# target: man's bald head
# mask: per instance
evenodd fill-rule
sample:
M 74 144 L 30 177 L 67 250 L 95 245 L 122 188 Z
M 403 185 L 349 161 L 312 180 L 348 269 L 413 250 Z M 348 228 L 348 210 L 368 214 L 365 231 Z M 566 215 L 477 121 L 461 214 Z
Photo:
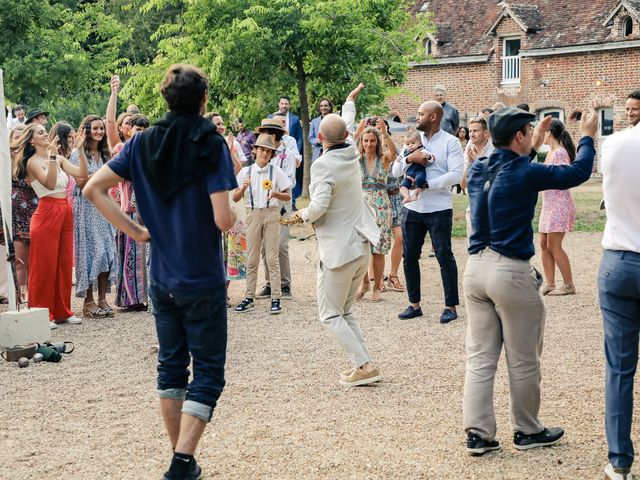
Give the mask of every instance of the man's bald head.
M 440 124 L 444 113 L 442 106 L 436 101 L 426 101 L 420 105 L 418 111 L 416 128 L 421 131 L 434 133 L 440 128 Z
M 323 144 L 327 143 L 328 145 L 332 145 L 342 143 L 347 136 L 347 131 L 346 124 L 340 116 L 336 114 L 328 114 L 321 120 L 319 131 L 319 137 Z

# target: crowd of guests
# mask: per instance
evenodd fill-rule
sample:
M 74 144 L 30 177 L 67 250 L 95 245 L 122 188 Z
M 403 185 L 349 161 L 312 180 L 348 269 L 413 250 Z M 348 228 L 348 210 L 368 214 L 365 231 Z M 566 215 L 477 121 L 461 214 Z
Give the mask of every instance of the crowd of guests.
M 384 290 L 405 291 L 397 272 L 402 260 L 409 304 L 397 317 L 406 321 L 422 316 L 420 256 L 428 236 L 440 268 L 444 292 L 443 325 L 458 319 L 458 268 L 451 246 L 454 186 L 470 197 L 467 221 L 470 256 L 463 281 L 468 317 L 464 417 L 468 453 L 480 455 L 499 448 L 493 408 L 493 383 L 500 351 L 506 348 L 511 390 L 514 445 L 521 450 L 556 444 L 565 432 L 560 428 L 546 428 L 540 419 L 540 360 L 545 314 L 542 296 L 575 294 L 569 258 L 562 246 L 565 235 L 575 227 L 575 204 L 568 189 L 587 180 L 592 171 L 597 118 L 592 111 L 582 120 L 578 148 L 560 120 L 547 117 L 539 122 L 526 105 L 492 104 L 461 127 L 457 109 L 447 101 L 445 86 L 434 86 L 434 99 L 419 106 L 415 131 L 408 132 L 402 146 L 395 144 L 385 119 L 366 116 L 355 126 L 355 100 L 364 87 L 361 83 L 345 102 L 340 120 L 330 99 L 321 98 L 309 132 L 313 163 L 330 153 L 339 169 L 339 150 L 354 145 L 362 200 L 373 221 L 372 234 L 359 237 L 368 250 L 352 273 L 358 277 L 352 298 L 381 301 Z M 162 225 L 155 207 L 177 220 L 180 204 L 165 203 L 181 188 L 179 182 L 206 181 L 212 203 L 198 213 L 204 218 L 213 213 L 222 238 L 224 281 L 246 280 L 245 298 L 233 308 L 238 314 L 252 310 L 260 298 L 270 299 L 269 314 L 279 314 L 283 310 L 282 299 L 293 297 L 289 248 L 289 220 L 309 221 L 322 217 L 336 191 L 312 192 L 312 208 L 293 216 L 302 181 L 302 131 L 299 118 L 290 112 L 290 98 L 280 97 L 277 111 L 267 116 L 253 132 L 238 118 L 234 137 L 218 112 L 194 113 L 206 104 L 206 93 L 193 100 L 173 82 L 194 82 L 206 92 L 206 81 L 199 70 L 179 65 L 168 71 L 162 91 L 172 112 L 159 122 L 154 133 L 137 142 L 131 140 L 149 127 L 149 120 L 133 105 L 116 117 L 120 80 L 114 75 L 105 116 L 87 115 L 76 130 L 66 122 L 58 122 L 47 132 L 47 111 L 15 107 L 9 120 L 13 178 L 12 217 L 18 284 L 27 287 L 29 306 L 49 308 L 52 329 L 59 323 L 82 323 L 71 309 L 72 272 L 75 265 L 76 296 L 84 299 L 82 317 L 101 318 L 116 315 L 105 296 L 115 284 L 115 305 L 124 309 L 146 310 L 152 296 L 161 302 L 155 317 L 159 326 L 163 321 L 163 308 L 176 302 L 173 286 L 150 281 L 148 237 L 135 192 L 146 191 L 140 199 L 152 224 Z M 621 242 L 615 225 L 608 223 L 605 239 L 605 275 L 599 280 L 607 346 L 607 436 L 611 450 L 607 478 L 627 480 L 633 455 L 627 431 L 614 420 L 616 408 L 622 409 L 629 426 L 633 376 L 624 373 L 625 355 L 615 323 L 637 313 L 637 297 L 633 305 L 621 304 L 609 277 L 614 266 L 637 280 L 637 241 L 630 237 Z M 347 332 L 331 314 L 324 321 L 350 355 L 355 366 L 341 375 L 342 384 L 353 386 L 382 381 L 355 322 Z M 187 141 L 194 125 L 203 138 L 215 131 L 205 149 L 229 161 L 228 165 L 197 163 L 199 152 Z M 539 229 L 544 277 L 528 263 L 534 254 L 532 222 L 539 191 L 543 192 Z M 630 94 L 626 113 L 635 133 L 640 117 L 640 92 Z M 187 413 L 208 423 L 214 407 L 209 400 L 186 407 Z M 162 235 L 153 235 L 163 257 L 155 262 L 160 271 L 169 265 Z M 118 215 L 95 192 L 107 184 Z M 190 279 L 169 268 L 166 272 L 180 288 Z M 158 388 L 162 399 L 173 400 L 181 388 Z M 637 362 L 637 328 L 628 328 L 631 340 L 635 339 L 633 371 Z M 542 144 L 549 146 L 543 166 L 535 160 Z M 605 188 L 605 200 L 616 208 L 621 200 Z M 171 106 L 176 98 L 189 104 L 189 114 Z M 94 193 L 85 197 L 82 190 L 94 174 Z M 161 173 L 149 170 L 149 159 L 168 168 Z M 197 271 L 196 258 L 185 259 L 184 269 Z M 258 270 L 264 264 L 265 284 L 258 291 Z M 179 193 L 187 200 L 201 194 L 201 189 Z M 176 161 L 183 153 L 192 164 L 190 169 Z M 390 273 L 385 277 L 385 256 L 390 254 Z M 559 287 L 555 281 L 556 265 L 563 278 Z M 161 340 L 161 358 L 171 340 Z M 113 159 L 110 174 L 101 167 Z M 636 252 L 635 256 L 616 254 L 618 250 Z M 167 138 L 181 139 L 175 146 L 168 145 Z M 139 164 L 130 163 L 137 155 L 144 159 Z M 217 216 L 216 204 L 224 214 L 224 220 Z M 222 176 L 211 173 L 229 167 Z M 116 231 L 109 222 L 124 226 Z M 211 254 L 212 244 L 202 248 Z
M 50 308 L 52 325 L 82 322 L 71 312 L 67 293 L 71 284 L 71 268 L 75 266 L 76 295 L 84 299 L 82 316 L 92 318 L 112 317 L 116 310 L 107 303 L 106 294 L 115 285 L 115 306 L 131 310 L 147 310 L 150 248 L 113 229 L 81 194 L 84 184 L 97 169 L 120 152 L 127 141 L 150 125 L 134 104 L 117 116 L 119 77 L 112 77 L 111 94 L 104 117 L 88 115 L 76 130 L 66 122 L 57 122 L 45 138 L 48 112 L 15 106 L 9 119 L 13 172 L 13 224 L 18 284 L 29 287 L 29 304 Z M 436 85 L 430 111 L 422 112 L 418 128 L 407 133 L 403 147 L 393 141 L 387 121 L 378 117 L 365 117 L 352 132 L 360 155 L 360 170 L 364 196 L 374 212 L 381 235 L 378 244 L 373 246 L 371 264 L 356 294 L 359 300 L 371 291 L 371 301 L 380 302 L 384 291 L 404 292 L 405 288 L 397 272 L 403 259 L 410 305 L 399 317 L 408 320 L 421 315 L 419 257 L 426 234 L 441 268 L 446 304 L 440 319 L 444 324 L 457 318 L 458 291 L 456 262 L 451 250 L 452 194 L 448 191 L 437 196 L 421 194 L 425 188 L 455 187 L 465 194 L 467 168 L 475 159 L 490 155 L 493 149 L 485 118 L 505 105 L 495 103 L 461 126 L 457 109 L 447 101 L 447 87 Z M 220 114 L 212 111 L 204 115 L 226 139 L 240 188 L 233 196 L 235 210 L 240 213 L 232 229 L 224 234 L 223 243 L 227 281 L 247 280 L 245 299 L 235 306 L 235 312 L 246 312 L 255 306 L 254 299 L 271 299 L 270 314 L 282 311 L 281 298 L 292 298 L 288 224 L 279 220 L 296 212 L 295 199 L 301 193 L 302 153 L 302 131 L 299 118 L 290 111 L 290 97 L 280 96 L 277 111 L 267 116 L 256 129 L 249 129 L 240 117 L 234 123 L 235 137 Z M 542 294 L 558 295 L 575 293 L 569 260 L 561 245 L 565 234 L 573 228 L 576 208 L 568 191 L 545 191 L 540 226 L 542 254 L 546 281 Z M 60 245 L 53 255 L 41 253 L 38 239 L 43 235 L 34 219 L 54 217 L 43 208 L 54 199 L 62 199 L 62 189 L 69 201 L 70 223 L 59 219 L 48 235 L 57 236 Z M 563 164 L 575 158 L 575 148 L 561 122 L 555 119 L 544 141 L 551 147 L 546 163 Z M 329 98 L 321 98 L 317 104 L 317 116 L 311 120 L 308 139 L 312 147 L 312 163 L 324 153 L 318 136 L 321 120 L 335 111 Z M 110 191 L 113 198 L 134 221 L 140 221 L 131 182 L 124 181 Z M 265 284 L 257 288 L 260 257 L 264 266 Z M 56 157 L 59 166 L 50 172 L 43 159 Z M 555 264 L 560 268 L 564 283 L 555 288 Z M 54 285 L 39 285 L 37 278 L 60 278 Z M 390 254 L 390 268 L 385 276 L 385 257 Z M 46 267 L 44 257 L 58 259 Z M 54 170 L 60 172 L 56 182 L 52 183 Z M 259 164 L 268 155 L 268 168 Z M 469 237 L 472 228 L 467 211 Z M 403 208 L 407 217 L 403 227 Z M 43 143 L 36 148 L 39 136 Z
M 115 75 L 111 82 L 111 96 L 104 117 L 88 114 L 76 129 L 65 121 L 56 122 L 47 132 L 48 112 L 35 108 L 25 113 L 21 106 L 15 107 L 9 120 L 12 167 L 12 226 L 16 260 L 17 281 L 29 306 L 48 308 L 52 329 L 61 323 L 79 324 L 83 321 L 71 311 L 71 294 L 74 269 L 76 296 L 84 299 L 82 318 L 101 318 L 115 316 L 115 310 L 107 301 L 106 295 L 115 285 L 115 305 L 126 310 L 146 310 L 148 306 L 148 266 L 149 246 L 135 241 L 114 229 L 82 194 L 83 187 L 95 172 L 121 150 L 125 142 L 149 126 L 149 120 L 133 105 L 116 118 L 117 98 L 120 82 Z M 136 218 L 136 199 L 130 184 L 124 181 L 112 190 L 113 198 L 127 215 Z

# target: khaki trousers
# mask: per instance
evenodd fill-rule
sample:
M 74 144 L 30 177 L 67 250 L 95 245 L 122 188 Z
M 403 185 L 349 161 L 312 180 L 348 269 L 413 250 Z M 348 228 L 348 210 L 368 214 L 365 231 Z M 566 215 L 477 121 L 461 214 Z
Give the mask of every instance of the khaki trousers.
M 274 281 L 271 291 L 271 297 L 278 300 L 281 294 L 280 281 L 280 270 L 278 253 L 279 247 L 280 216 L 279 212 L 280 206 L 248 211 L 246 223 L 247 258 L 246 298 L 255 298 L 255 294 L 258 275 L 258 268 L 260 261 L 261 250 L 264 246 L 266 258 L 266 267 Z
M 289 250 L 288 246 L 289 242 L 289 236 L 290 230 L 289 226 L 281 225 L 280 228 L 279 251 L 279 258 L 280 272 L 281 286 L 290 286 L 291 282 L 291 274 L 290 267 Z M 269 271 L 267 267 L 265 252 L 264 247 L 262 250 L 262 256 L 265 268 L 265 279 L 267 283 L 271 285 Z M 291 200 L 278 207 L 279 212 L 283 205 L 286 211 L 285 216 L 291 215 L 292 211 L 292 207 Z
M 317 295 L 320 320 L 346 352 L 355 367 L 359 367 L 371 360 L 359 323 L 354 317 L 351 311 L 358 288 L 368 268 L 371 255 L 368 243 L 363 243 L 363 255 L 352 261 L 338 268 L 330 269 L 321 263 L 318 268 L 317 287 Z
M 486 248 L 482 252 L 470 256 L 464 274 L 463 283 L 468 322 L 467 326 L 466 345 L 467 360 L 463 404 L 464 430 L 473 433 L 490 442 L 496 436 L 496 423 L 493 402 L 494 379 L 503 344 L 504 345 L 509 381 L 512 429 L 527 434 L 539 433 L 544 427 L 538 416 L 540 404 L 540 383 L 541 379 L 540 358 L 542 352 L 545 316 L 544 303 L 537 287 L 533 269 L 528 261 L 508 258 Z

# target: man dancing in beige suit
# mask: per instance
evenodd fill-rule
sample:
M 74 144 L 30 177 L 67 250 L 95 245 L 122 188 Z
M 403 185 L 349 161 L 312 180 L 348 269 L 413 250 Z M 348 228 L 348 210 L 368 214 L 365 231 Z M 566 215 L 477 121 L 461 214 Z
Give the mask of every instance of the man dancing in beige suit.
M 317 293 L 320 320 L 325 325 L 347 353 L 354 366 L 351 370 L 342 372 L 340 383 L 349 386 L 365 385 L 383 380 L 379 370 L 373 364 L 359 325 L 351 311 L 358 287 L 367 270 L 370 258 L 370 244 L 377 244 L 380 233 L 371 212 L 364 202 L 358 163 L 359 155 L 354 145 L 346 142 L 348 134 L 345 121 L 337 114 L 329 114 L 320 122 L 319 139 L 322 143 L 324 153 L 311 165 L 310 205 L 297 213 L 303 220 L 314 224 L 318 243 L 320 261 L 318 270 Z

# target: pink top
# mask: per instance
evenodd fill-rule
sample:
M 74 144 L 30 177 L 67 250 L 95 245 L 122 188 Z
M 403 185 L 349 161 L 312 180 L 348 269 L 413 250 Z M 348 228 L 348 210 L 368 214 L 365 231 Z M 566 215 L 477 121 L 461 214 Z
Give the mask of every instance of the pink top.
M 110 193 L 116 202 L 120 204 L 121 209 L 126 213 L 130 214 L 136 212 L 135 200 L 135 196 L 131 182 L 123 180 L 117 186 L 112 188 Z M 124 147 L 124 143 L 119 143 L 112 149 L 112 158 L 116 156 Z

